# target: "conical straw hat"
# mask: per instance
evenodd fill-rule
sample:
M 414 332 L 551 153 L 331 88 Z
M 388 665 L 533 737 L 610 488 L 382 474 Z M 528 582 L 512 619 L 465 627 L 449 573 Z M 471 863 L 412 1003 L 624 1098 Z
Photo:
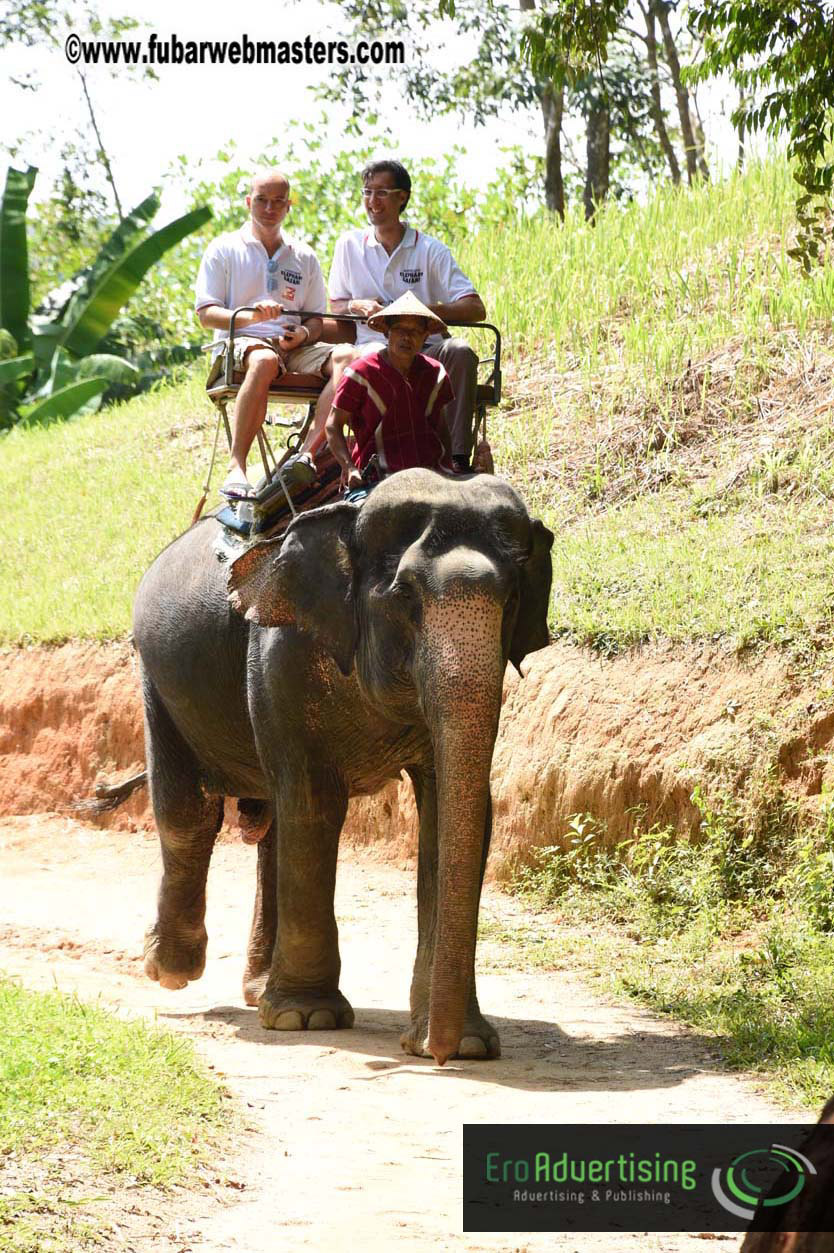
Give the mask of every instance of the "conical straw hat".
M 431 333 L 445 333 L 447 329 L 442 320 L 434 314 L 411 292 L 406 293 L 380 311 L 368 318 L 367 324 L 372 330 L 386 331 L 386 320 L 393 318 L 407 316 L 423 318 L 430 323 L 429 329 Z

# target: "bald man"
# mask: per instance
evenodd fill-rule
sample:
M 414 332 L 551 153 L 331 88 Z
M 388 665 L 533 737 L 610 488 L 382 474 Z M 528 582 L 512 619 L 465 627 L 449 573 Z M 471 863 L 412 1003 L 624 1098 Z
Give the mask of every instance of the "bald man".
M 245 467 L 249 450 L 265 418 L 269 385 L 285 371 L 317 374 L 324 380 L 331 375 L 333 346 L 321 343 L 322 319 L 313 317 L 302 324 L 294 310 L 326 311 L 326 291 L 318 259 L 308 246 L 283 234 L 282 224 L 290 208 L 290 185 L 287 176 L 279 170 L 265 170 L 254 177 L 246 201 L 250 217 L 242 229 L 224 234 L 210 244 L 202 258 L 196 285 L 195 313 L 203 326 L 215 330 L 215 344 L 210 381 L 220 376 L 223 370 L 232 310 L 242 305 L 255 305 L 254 312 L 240 314 L 235 323 L 234 368 L 245 376 L 234 409 L 233 438 L 227 477 L 220 491 L 229 499 L 244 499 L 252 491 Z M 288 480 L 309 481 L 314 475 L 312 463 L 306 454 L 286 462 Z

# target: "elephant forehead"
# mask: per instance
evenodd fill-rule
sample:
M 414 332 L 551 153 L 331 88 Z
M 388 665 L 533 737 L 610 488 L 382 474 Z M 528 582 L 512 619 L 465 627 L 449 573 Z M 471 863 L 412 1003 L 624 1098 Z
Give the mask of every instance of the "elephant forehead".
M 456 480 L 425 469 L 412 469 L 393 474 L 373 491 L 358 513 L 355 537 L 363 548 L 388 547 L 397 540 L 411 542 L 421 534 L 430 530 L 441 530 L 448 534 L 480 534 L 485 529 L 507 529 L 514 539 L 525 542 L 530 522 L 524 503 L 510 485 L 491 476 L 479 475 L 470 479 Z

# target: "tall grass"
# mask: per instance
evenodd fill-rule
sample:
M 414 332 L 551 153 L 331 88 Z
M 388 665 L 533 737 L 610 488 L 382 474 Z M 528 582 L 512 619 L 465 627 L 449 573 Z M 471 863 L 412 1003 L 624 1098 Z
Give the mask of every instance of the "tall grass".
M 5 502 L 4 541 L 0 549 L 0 642 L 59 641 L 75 637 L 107 639 L 122 636 L 129 629 L 132 600 L 141 575 L 156 553 L 188 525 L 206 472 L 214 423 L 198 379 L 164 389 L 83 419 L 33 430 L 17 429 L 0 442 L 0 498 Z
M 484 229 L 460 245 L 460 261 L 483 293 L 491 319 L 507 329 L 514 349 L 546 345 L 553 370 L 582 368 L 590 384 L 599 372 L 614 362 L 639 371 L 657 384 L 733 334 L 742 334 L 752 354 L 756 343 L 787 324 L 799 330 L 834 315 L 834 267 L 819 270 L 808 281 L 787 254 L 795 228 L 793 183 L 786 163 L 775 158 L 696 190 L 662 187 L 647 204 L 605 205 L 592 226 L 584 222 L 578 205 L 572 209 L 564 226 L 550 215 L 533 219 L 517 229 Z

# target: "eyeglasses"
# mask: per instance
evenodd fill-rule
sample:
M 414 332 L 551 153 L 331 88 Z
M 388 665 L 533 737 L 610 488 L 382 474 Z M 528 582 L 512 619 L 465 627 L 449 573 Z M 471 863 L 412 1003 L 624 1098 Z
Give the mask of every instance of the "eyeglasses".
M 267 275 L 267 292 L 272 292 L 277 289 L 278 283 L 276 272 L 278 265 L 278 260 L 275 258 L 268 260 L 266 265 Z
M 365 201 L 377 197 L 381 198 L 384 200 L 393 195 L 399 193 L 403 190 L 399 188 L 386 189 L 388 188 L 366 188 L 362 189 L 362 197 Z

